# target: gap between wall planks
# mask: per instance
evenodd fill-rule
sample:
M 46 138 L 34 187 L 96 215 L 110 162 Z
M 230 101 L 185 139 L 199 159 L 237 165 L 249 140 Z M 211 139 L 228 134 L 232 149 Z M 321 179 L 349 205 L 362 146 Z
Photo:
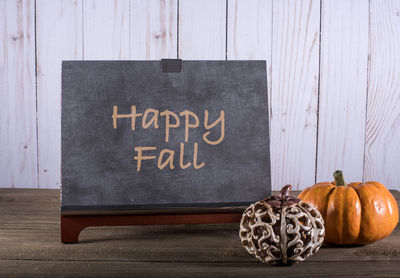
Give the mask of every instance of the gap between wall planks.
M 400 128 L 399 71 L 395 66 L 399 64 L 400 52 L 396 46 L 399 42 L 400 2 L 392 1 L 378 4 L 375 0 L 338 1 L 252 0 L 210 0 L 202 1 L 180 0 L 134 0 L 112 1 L 90 0 L 23 1 L 1 0 L 1 19 L 1 103 L 6 103 L 10 110 L 2 110 L 0 121 L 0 187 L 15 187 L 60 188 L 60 148 L 61 61 L 77 59 L 158 59 L 162 58 L 205 59 L 266 59 L 268 64 L 268 81 L 270 109 L 272 188 L 277 190 L 286 183 L 292 183 L 297 190 L 312 185 L 315 181 L 330 180 L 331 171 L 337 168 L 343 169 L 349 180 L 376 179 L 395 189 L 399 189 L 400 177 L 396 167 L 400 162 Z M 35 56 L 36 60 L 37 89 L 35 87 Z

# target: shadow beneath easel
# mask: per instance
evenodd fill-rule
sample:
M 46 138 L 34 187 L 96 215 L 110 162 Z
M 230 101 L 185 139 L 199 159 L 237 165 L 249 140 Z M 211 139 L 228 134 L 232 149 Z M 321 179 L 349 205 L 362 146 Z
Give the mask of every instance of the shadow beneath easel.
M 230 223 L 226 224 L 191 224 L 169 225 L 130 226 L 98 227 L 88 227 L 82 230 L 80 238 L 78 243 L 86 244 L 102 242 L 104 243 L 112 241 L 112 242 L 128 240 L 138 241 L 139 240 L 173 240 L 180 239 L 184 237 L 189 238 L 210 238 L 217 239 L 222 237 L 236 239 L 239 243 L 240 241 L 238 234 L 239 227 L 237 223 Z M 97 233 L 98 237 L 94 238 Z

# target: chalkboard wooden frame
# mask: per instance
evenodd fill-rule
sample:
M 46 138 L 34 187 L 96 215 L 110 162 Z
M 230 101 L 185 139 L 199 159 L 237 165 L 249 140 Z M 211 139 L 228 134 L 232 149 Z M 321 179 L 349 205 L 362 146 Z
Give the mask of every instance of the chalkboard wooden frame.
M 245 206 L 254 201 L 270 193 L 270 172 L 267 95 L 266 74 L 266 61 L 185 61 L 168 59 L 160 61 L 63 61 L 63 69 L 62 88 L 63 92 L 62 109 L 62 201 L 61 214 L 101 213 L 107 211 L 127 213 L 131 212 L 164 210 L 185 212 L 190 211 L 201 211 L 205 209 L 230 209 L 235 212 L 235 207 Z M 72 150 L 76 144 L 87 138 L 79 139 L 80 136 L 93 126 L 80 124 L 76 128 L 76 123 L 83 114 L 75 116 L 76 112 L 86 109 L 84 105 L 92 97 L 93 92 L 95 99 L 104 98 L 104 92 L 96 95 L 97 87 L 87 87 L 88 80 L 95 80 L 100 77 L 95 86 L 116 80 L 114 86 L 119 90 L 125 90 L 117 87 L 119 83 L 135 78 L 140 73 L 145 84 L 162 82 L 165 87 L 166 81 L 170 79 L 177 84 L 188 84 L 181 82 L 180 76 L 185 76 L 194 84 L 177 93 L 182 94 L 188 91 L 198 95 L 199 99 L 194 99 L 194 103 L 205 101 L 201 93 L 208 90 L 210 86 L 213 91 L 206 93 L 207 99 L 211 97 L 219 90 L 225 91 L 224 101 L 234 95 L 234 100 L 229 100 L 226 105 L 241 105 L 240 109 L 253 114 L 255 109 L 263 114 L 252 121 L 252 127 L 246 132 L 255 132 L 252 130 L 261 127 L 261 131 L 257 131 L 255 144 L 261 144 L 266 154 L 259 155 L 259 149 L 251 146 L 257 171 L 244 173 L 246 181 L 246 190 L 241 188 L 245 185 L 233 179 L 228 188 L 222 188 L 226 198 L 221 198 L 221 191 L 218 198 L 208 202 L 189 201 L 185 203 L 165 202 L 157 203 L 131 204 L 126 201 L 110 203 L 94 202 L 84 202 L 92 197 L 88 191 L 99 191 L 106 190 L 92 185 L 86 187 L 91 183 L 100 181 L 105 188 L 112 187 L 110 181 L 101 181 L 102 177 L 86 175 L 85 171 L 91 170 L 86 163 L 82 164 L 82 157 L 70 155 L 77 150 Z M 234 196 L 240 196 L 244 194 L 250 195 L 243 201 L 228 201 Z M 248 142 L 243 140 L 241 135 L 236 134 L 235 141 L 242 140 L 240 147 Z M 208 172 L 197 176 L 197 180 L 208 176 Z M 88 152 L 88 147 L 82 146 L 87 149 L 78 149 L 79 153 Z M 77 168 L 81 172 L 71 178 L 71 171 L 77 172 Z M 210 188 L 210 180 L 199 182 L 206 185 Z M 219 181 L 212 180 L 214 186 L 219 187 Z M 136 195 L 131 192 L 125 192 L 121 195 Z M 246 122 L 248 118 L 241 118 L 241 123 Z M 214 197 L 216 192 L 211 192 L 208 196 Z M 229 152 L 233 154 L 235 149 L 230 148 Z M 201 87 L 201 91 L 196 91 L 196 87 Z M 121 82 L 120 75 L 125 75 Z M 262 132 L 264 139 L 259 139 Z M 220 175 L 217 170 L 213 175 Z M 78 201 L 82 194 L 87 194 Z M 152 78 L 142 77 L 146 74 Z M 82 177 L 86 180 L 80 180 L 76 178 Z M 231 94 L 231 89 L 237 93 Z M 167 90 L 165 94 L 172 95 Z M 246 135 L 245 140 L 251 138 Z M 230 162 L 228 157 L 225 162 Z M 173 91 L 177 90 L 175 85 Z M 191 97 L 189 93 L 186 98 Z M 79 169 L 86 166 L 84 170 Z M 140 84 L 135 86 L 144 86 Z
M 242 211 L 236 212 L 220 212 L 198 213 L 175 213 L 145 214 L 139 215 L 135 214 L 119 215 L 121 214 L 113 215 L 62 215 L 60 220 L 61 224 L 61 243 L 77 243 L 78 241 L 80 232 L 85 228 L 91 226 L 118 226 L 141 225 L 167 225 L 190 224 L 204 224 L 227 223 L 238 223 L 240 220 L 242 215 Z
M 66 243 L 73 243 L 78 241 L 80 231 L 86 227 L 91 226 L 149 225 L 227 223 L 239 222 L 243 211 L 254 199 L 246 201 L 199 202 L 191 203 L 164 203 L 112 205 L 108 204 L 87 204 L 81 205 L 71 204 L 70 200 L 64 203 L 65 193 L 70 194 L 69 188 L 65 189 L 64 180 L 71 184 L 68 180 L 70 173 L 68 167 L 62 167 L 67 173 L 67 180 L 63 178 L 61 216 L 61 242 Z M 160 61 L 134 61 L 142 64 L 157 63 L 160 72 L 167 74 L 182 74 L 185 70 L 185 62 L 188 68 L 192 67 L 192 75 L 198 74 L 193 69 L 193 64 L 200 62 L 202 74 L 212 74 L 216 74 L 209 65 L 215 65 L 228 63 L 228 68 L 234 65 L 232 70 L 236 72 L 236 79 L 244 79 L 238 71 L 248 66 L 252 69 L 246 74 L 250 75 L 249 80 L 245 79 L 244 83 L 253 81 L 257 83 L 251 90 L 261 90 L 261 97 L 255 103 L 255 107 L 261 103 L 265 109 L 265 117 L 262 121 L 265 125 L 262 130 L 266 141 L 261 144 L 265 148 L 267 161 L 263 159 L 264 167 L 262 171 L 263 184 L 267 185 L 262 194 L 258 193 L 257 199 L 270 194 L 270 177 L 268 117 L 266 75 L 266 61 L 183 61 L 178 59 L 167 59 Z M 63 164 L 72 162 L 66 161 L 64 155 L 70 151 L 71 143 L 65 145 L 65 141 L 69 139 L 71 128 L 65 128 L 69 123 L 67 119 L 72 109 L 65 109 L 65 103 L 70 104 L 64 97 L 64 92 L 72 89 L 67 84 L 72 81 L 76 83 L 75 77 L 70 79 L 66 71 L 71 70 L 69 66 L 78 64 L 84 68 L 89 62 L 96 66 L 111 63 L 117 61 L 63 61 L 63 99 L 62 120 Z M 249 85 L 245 85 L 242 90 L 247 90 Z M 236 87 L 241 81 L 236 80 Z M 132 63 L 133 61 L 124 61 L 124 63 Z M 260 126 L 260 121 L 255 126 Z M 78 103 L 72 103 L 75 107 Z M 77 69 L 72 66 L 72 70 Z

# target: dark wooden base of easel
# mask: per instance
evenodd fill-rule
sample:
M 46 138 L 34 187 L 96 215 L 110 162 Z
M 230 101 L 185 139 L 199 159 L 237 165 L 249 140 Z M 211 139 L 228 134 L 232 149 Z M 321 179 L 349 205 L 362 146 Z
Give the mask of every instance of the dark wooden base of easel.
M 222 212 L 218 213 L 198 213 L 176 214 L 168 214 L 126 215 L 61 215 L 61 243 L 74 243 L 78 242 L 80 232 L 85 228 L 91 226 L 115 226 L 138 225 L 164 225 L 187 224 L 201 224 L 224 223 L 239 223 L 243 212 Z

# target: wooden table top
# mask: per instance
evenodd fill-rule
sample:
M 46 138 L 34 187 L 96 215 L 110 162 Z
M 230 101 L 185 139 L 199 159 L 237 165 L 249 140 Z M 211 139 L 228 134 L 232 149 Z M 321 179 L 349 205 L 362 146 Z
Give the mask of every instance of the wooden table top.
M 373 244 L 357 247 L 324 246 L 313 256 L 302 263 L 290 266 L 272 266 L 260 263 L 245 251 L 241 245 L 238 235 L 238 224 L 185 225 L 165 226 L 101 227 L 88 228 L 81 232 L 78 244 L 61 244 L 60 233 L 59 190 L 0 189 L 0 277 L 89 277 L 230 277 L 355 277 L 359 276 L 400 277 L 400 231 L 399 224 L 389 237 Z M 399 191 L 391 191 L 399 203 L 400 195 Z

